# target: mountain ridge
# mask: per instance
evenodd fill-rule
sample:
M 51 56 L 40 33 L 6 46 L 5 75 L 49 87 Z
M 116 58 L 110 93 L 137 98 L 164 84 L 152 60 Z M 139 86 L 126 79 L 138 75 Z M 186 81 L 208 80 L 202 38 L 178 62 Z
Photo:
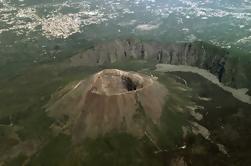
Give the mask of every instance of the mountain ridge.
M 230 53 L 229 50 L 218 47 L 204 42 L 184 43 L 166 43 L 162 44 L 154 41 L 143 41 L 133 38 L 128 39 L 120 39 L 111 41 L 104 43 L 99 44 L 90 49 L 78 54 L 71 57 L 66 63 L 67 65 L 75 67 L 80 66 L 99 66 L 112 64 L 130 60 L 144 60 L 151 63 L 156 64 L 161 64 L 184 65 L 193 66 L 208 70 L 211 73 L 217 76 L 220 82 L 222 82 L 226 85 L 236 88 L 246 88 L 251 89 L 251 85 L 249 81 L 251 77 L 249 73 L 249 67 L 246 61 L 251 61 L 251 58 L 246 60 L 244 56 L 235 56 Z

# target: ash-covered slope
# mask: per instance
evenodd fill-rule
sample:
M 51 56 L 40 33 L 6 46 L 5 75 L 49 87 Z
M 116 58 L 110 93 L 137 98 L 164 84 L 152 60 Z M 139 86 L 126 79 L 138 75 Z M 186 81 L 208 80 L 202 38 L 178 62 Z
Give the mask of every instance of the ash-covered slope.
M 87 137 L 96 138 L 94 137 L 101 136 L 112 131 L 119 132 L 126 132 L 134 136 L 139 137 L 144 136 L 145 131 L 151 130 L 151 126 L 158 126 L 167 91 L 165 87 L 157 82 L 156 78 L 133 72 L 129 72 L 113 69 L 106 69 L 92 76 L 88 79 L 80 82 L 61 91 L 61 95 L 56 97 L 56 101 L 52 101 L 47 110 L 49 115 L 58 120 L 54 127 L 55 128 L 71 133 L 74 142 L 78 142 Z
M 228 50 L 202 42 L 186 43 L 178 43 L 166 44 L 154 42 L 145 42 L 135 39 L 128 39 L 126 40 L 117 40 L 105 43 L 99 44 L 92 48 L 84 52 L 74 56 L 70 60 L 70 66 L 80 66 L 84 65 L 91 66 L 109 64 L 117 62 L 123 62 L 134 59 L 144 60 L 148 61 L 152 63 L 158 63 L 178 65 L 182 65 L 195 66 L 209 71 L 213 74 L 217 76 L 220 81 L 229 86 L 237 88 L 247 88 L 251 89 L 251 86 L 248 80 L 251 78 L 251 76 L 248 71 L 249 71 L 248 62 L 245 60 L 243 60 L 245 64 L 242 63 L 240 59 L 246 59 L 240 56 L 237 57 L 230 54 Z

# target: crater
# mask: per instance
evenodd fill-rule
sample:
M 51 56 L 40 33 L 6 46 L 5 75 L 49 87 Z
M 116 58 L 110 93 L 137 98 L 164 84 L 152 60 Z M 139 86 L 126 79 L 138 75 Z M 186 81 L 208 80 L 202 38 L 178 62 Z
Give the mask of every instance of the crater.
M 158 127 L 160 124 L 160 118 L 165 101 L 165 96 L 169 93 L 165 86 L 159 83 L 155 77 L 130 71 L 123 71 L 115 69 L 105 69 L 81 81 L 75 86 L 70 85 L 70 90 L 66 93 L 64 91 L 58 93 L 65 94 L 56 100 L 48 107 L 47 111 L 50 117 L 56 118 L 57 120 L 62 121 L 66 124 L 64 130 L 72 134 L 72 139 L 74 143 L 78 143 L 82 140 L 88 137 L 93 138 L 112 132 L 125 132 L 134 136 L 140 138 L 145 136 L 145 130 L 149 128 L 154 124 Z M 61 128 L 61 124 L 55 123 L 55 128 Z M 69 117 L 65 123 L 65 116 Z
M 151 78 L 151 77 L 140 75 L 142 74 L 131 72 L 127 72 L 115 69 L 106 69 L 96 74 L 94 77 L 91 89 L 93 93 L 101 94 L 106 95 L 116 95 L 126 93 L 132 93 L 141 90 L 147 86 L 151 85 L 153 82 Z

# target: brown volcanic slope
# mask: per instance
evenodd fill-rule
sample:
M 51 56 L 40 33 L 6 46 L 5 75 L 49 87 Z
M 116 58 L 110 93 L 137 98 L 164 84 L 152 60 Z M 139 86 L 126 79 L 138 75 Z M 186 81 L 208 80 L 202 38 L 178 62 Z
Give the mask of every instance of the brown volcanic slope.
M 112 131 L 121 132 L 126 132 L 137 137 L 142 137 L 146 131 L 150 129 L 152 125 L 159 125 L 161 113 L 167 93 L 167 89 L 162 85 L 157 82 L 156 78 L 133 72 L 127 72 L 115 69 L 106 69 L 92 76 L 88 79 L 81 81 L 62 90 L 58 94 L 48 107 L 48 114 L 57 120 L 57 124 L 54 124 L 54 128 L 59 128 L 65 131 L 69 131 L 73 138 L 74 142 L 78 142 L 87 137 L 96 138 L 94 137 L 101 136 Z

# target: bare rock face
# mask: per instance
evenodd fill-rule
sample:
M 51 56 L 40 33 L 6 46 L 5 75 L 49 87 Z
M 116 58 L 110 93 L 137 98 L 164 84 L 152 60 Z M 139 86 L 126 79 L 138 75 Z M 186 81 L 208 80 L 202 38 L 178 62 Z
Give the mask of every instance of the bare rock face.
M 153 125 L 159 125 L 162 108 L 165 102 L 165 97 L 167 94 L 167 90 L 164 86 L 157 82 L 156 78 L 133 72 L 129 72 L 113 69 L 106 69 L 94 75 L 89 78 L 71 86 L 59 93 L 61 97 L 59 97 L 49 104 L 48 110 L 48 114 L 52 117 L 58 120 L 54 127 L 60 128 L 68 132 L 72 135 L 74 142 L 78 142 L 87 137 L 94 138 L 114 131 L 117 132 L 126 132 L 137 137 L 142 137 L 147 130 Z
M 226 85 L 236 88 L 247 88 L 251 89 L 250 81 L 250 77 L 249 70 L 250 66 L 247 62 L 245 66 L 241 63 L 239 58 L 235 58 L 225 49 L 204 42 L 182 43 L 163 43 L 151 42 L 147 41 L 145 42 L 135 39 L 128 39 L 126 40 L 116 40 L 104 43 L 97 44 L 96 46 L 88 50 L 71 57 L 69 61 L 66 62 L 66 66 L 94 66 L 111 64 L 117 62 L 125 62 L 128 60 L 142 60 L 146 62 L 151 62 L 151 64 L 161 64 L 184 65 L 193 66 L 208 70 L 211 73 L 217 76 L 220 82 Z
M 228 60 L 226 59 L 227 51 L 216 48 L 212 48 L 208 49 L 206 44 L 201 42 L 191 43 L 172 43 L 174 44 L 167 43 L 167 44 L 152 42 L 143 42 L 136 39 L 128 39 L 126 40 L 117 40 L 97 45 L 93 48 L 81 53 L 74 56 L 70 59 L 70 66 L 80 66 L 82 65 L 93 66 L 113 63 L 116 62 L 122 62 L 129 59 L 137 59 L 148 60 L 152 62 L 159 63 L 178 65 L 185 65 L 196 66 L 208 70 L 216 75 L 220 65 Z
M 214 47 L 208 45 L 208 44 L 200 42 L 190 43 L 181 43 L 165 44 L 153 42 L 143 42 L 136 39 L 129 39 L 125 40 L 117 40 L 97 45 L 93 48 L 81 53 L 74 56 L 70 59 L 68 66 L 80 66 L 84 65 L 89 66 L 94 66 L 126 61 L 131 59 L 140 60 L 150 61 L 152 63 L 156 63 L 178 65 L 182 65 L 195 66 L 209 71 L 213 74 L 219 77 L 219 79 L 221 82 L 225 74 L 225 70 L 225 64 L 229 66 L 227 56 L 227 51 Z M 226 81 L 228 79 L 224 78 Z M 228 73 L 227 69 L 226 73 Z

